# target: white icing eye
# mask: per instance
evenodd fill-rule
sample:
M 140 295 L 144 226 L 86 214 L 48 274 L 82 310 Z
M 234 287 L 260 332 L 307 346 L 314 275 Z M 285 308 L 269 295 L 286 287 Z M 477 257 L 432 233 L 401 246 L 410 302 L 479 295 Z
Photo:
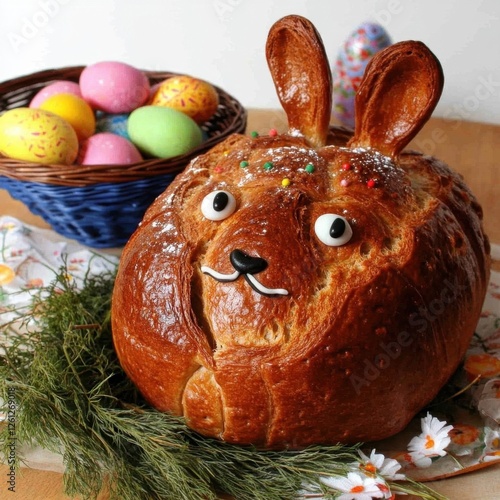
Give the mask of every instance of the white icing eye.
M 227 191 L 222 190 L 218 190 L 210 193 L 203 198 L 201 205 L 201 211 L 205 218 L 214 221 L 220 221 L 230 216 L 236 209 L 236 201 L 233 195 Z
M 345 218 L 339 215 L 333 214 L 323 214 L 317 218 L 314 228 L 316 234 L 320 241 L 326 245 L 331 246 L 340 246 L 346 244 L 351 239 L 353 234 L 351 226 Z

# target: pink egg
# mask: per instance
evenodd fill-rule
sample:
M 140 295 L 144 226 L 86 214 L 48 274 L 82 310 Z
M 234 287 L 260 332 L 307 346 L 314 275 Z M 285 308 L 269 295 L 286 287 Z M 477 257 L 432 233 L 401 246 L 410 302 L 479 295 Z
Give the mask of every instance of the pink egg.
M 96 134 L 92 136 L 81 144 L 80 150 L 77 162 L 83 165 L 108 164 L 132 164 L 142 161 L 142 156 L 134 145 L 128 140 L 121 136 L 114 134 L 105 132 Z
M 146 102 L 150 94 L 150 82 L 143 72 L 127 64 L 119 62 L 101 62 L 86 66 L 80 76 L 80 86 L 83 97 L 94 109 L 116 114 L 123 113 L 129 113 Z
M 38 91 L 32 99 L 29 105 L 30 108 L 38 108 L 47 98 L 57 94 L 72 94 L 77 96 L 82 97 L 79 84 L 75 82 L 61 80 L 50 84 Z

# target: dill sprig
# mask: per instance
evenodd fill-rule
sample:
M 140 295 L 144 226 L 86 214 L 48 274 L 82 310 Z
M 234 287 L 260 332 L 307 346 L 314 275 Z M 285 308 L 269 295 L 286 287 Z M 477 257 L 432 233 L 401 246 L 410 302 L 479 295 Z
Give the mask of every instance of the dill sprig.
M 323 476 L 344 477 L 358 459 L 358 446 L 317 446 L 298 451 L 265 451 L 229 444 L 201 436 L 189 429 L 181 418 L 159 412 L 147 405 L 121 369 L 113 347 L 110 322 L 111 297 L 114 279 L 112 274 L 87 277 L 80 290 L 63 269 L 52 284 L 34 297 L 32 310 L 23 319 L 27 327 L 22 335 L 7 333 L 8 342 L 0 348 L 0 397 L 5 402 L 14 391 L 16 407 L 16 438 L 19 443 L 39 446 L 62 454 L 65 466 L 64 478 L 66 494 L 95 499 L 102 490 L 108 490 L 111 500 L 166 499 L 207 500 L 219 498 L 222 493 L 237 499 L 287 500 L 295 498 L 304 485 L 312 485 L 325 498 L 335 498 L 336 493 L 329 490 L 319 479 Z M 409 481 L 390 484 L 392 491 L 410 493 L 429 500 L 443 498 L 423 485 Z M 6 456 L 9 437 L 5 425 L 0 431 L 0 443 Z

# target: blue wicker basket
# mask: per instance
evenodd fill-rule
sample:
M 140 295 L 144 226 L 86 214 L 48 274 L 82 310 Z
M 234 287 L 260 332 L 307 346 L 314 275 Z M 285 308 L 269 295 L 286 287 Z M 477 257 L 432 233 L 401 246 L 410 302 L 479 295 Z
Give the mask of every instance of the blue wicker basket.
M 247 113 L 238 101 L 221 89 L 215 86 L 219 96 L 219 107 L 214 116 L 202 126 L 207 139 L 203 144 L 188 154 L 169 159 L 148 159 L 132 165 L 88 165 L 84 166 L 44 165 L 19 161 L 0 156 L 0 188 L 6 189 L 12 197 L 21 201 L 35 214 L 40 216 L 60 234 L 93 248 L 109 248 L 123 246 L 137 227 L 147 209 L 158 195 L 162 193 L 179 172 L 195 157 L 204 152 L 234 133 L 243 133 L 246 127 Z M 16 107 L 27 106 L 33 97 L 43 86 L 58 80 L 78 81 L 83 66 L 78 66 L 39 72 L 12 80 L 0 84 L 0 112 Z M 176 74 L 174 73 L 145 71 L 152 85 Z

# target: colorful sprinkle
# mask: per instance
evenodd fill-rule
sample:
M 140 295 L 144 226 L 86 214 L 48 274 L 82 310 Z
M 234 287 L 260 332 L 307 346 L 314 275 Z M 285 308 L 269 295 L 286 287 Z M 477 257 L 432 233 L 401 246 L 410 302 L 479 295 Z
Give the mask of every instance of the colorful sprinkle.
M 346 179 L 342 179 L 340 182 L 340 184 L 342 187 L 346 187 L 349 186 L 350 182 L 350 181 Z
M 256 131 L 252 131 L 250 135 L 251 135 L 252 138 L 256 138 L 259 137 L 259 133 Z
M 305 169 L 307 173 L 313 173 L 315 169 L 314 165 L 310 163 L 306 165 Z
M 240 167 L 243 168 L 244 168 L 248 167 L 249 163 L 248 161 L 241 161 L 240 163 Z
M 219 165 L 218 165 L 214 168 L 214 172 L 219 173 L 221 173 L 223 170 L 221 166 Z
M 288 187 L 291 183 L 290 179 L 286 178 L 284 178 L 281 183 L 283 187 Z
M 368 188 L 374 188 L 376 184 L 376 180 L 374 179 L 369 179 L 366 184 Z
M 267 171 L 271 170 L 274 166 L 272 162 L 266 162 L 263 166 L 263 168 Z
M 343 164 L 342 167 L 343 170 L 347 171 L 351 169 L 351 164 L 347 162 Z
M 272 128 L 269 132 L 269 136 L 274 137 L 278 135 L 278 131 L 276 129 Z
M 230 152 L 229 150 L 225 150 L 223 153 L 224 156 L 228 156 Z

